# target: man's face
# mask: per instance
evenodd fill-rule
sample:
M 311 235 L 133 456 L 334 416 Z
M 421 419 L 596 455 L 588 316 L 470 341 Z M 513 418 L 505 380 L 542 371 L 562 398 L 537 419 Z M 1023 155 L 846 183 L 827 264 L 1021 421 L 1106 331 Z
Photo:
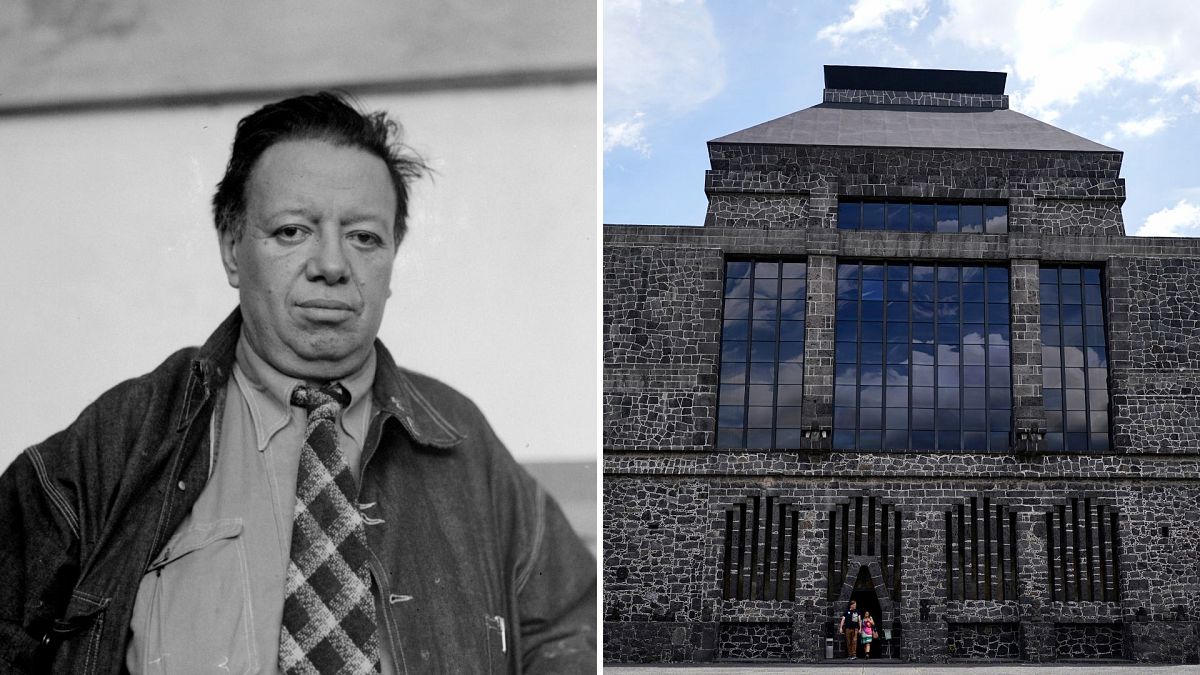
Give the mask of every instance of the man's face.
M 381 159 L 358 148 L 338 146 L 323 141 L 301 140 L 276 143 L 259 157 L 247 184 L 243 234 L 237 242 L 229 232 L 220 235 L 221 252 L 230 285 L 239 289 L 245 336 L 257 353 L 278 370 L 290 376 L 311 381 L 330 381 L 350 374 L 367 359 L 383 316 L 395 254 L 393 226 L 397 200 L 387 167 Z

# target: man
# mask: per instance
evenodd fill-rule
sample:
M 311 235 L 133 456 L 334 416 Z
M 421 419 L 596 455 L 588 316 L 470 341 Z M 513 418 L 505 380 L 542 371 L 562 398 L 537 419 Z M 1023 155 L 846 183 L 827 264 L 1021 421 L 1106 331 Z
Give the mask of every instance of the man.
M 843 613 L 839 626 L 839 632 L 842 632 L 845 637 L 847 648 L 848 659 L 852 660 L 856 659 L 856 655 L 860 620 L 860 616 L 856 609 L 856 601 L 851 600 L 847 610 Z
M 388 295 L 392 265 L 405 228 L 408 182 L 420 174 L 421 163 L 401 155 L 394 141 L 396 126 L 381 113 L 363 115 L 337 97 L 323 93 L 270 104 L 239 122 L 230 161 L 213 201 L 221 256 L 229 283 L 239 290 L 240 305 L 201 348 L 181 350 L 152 372 L 106 392 L 67 429 L 26 450 L 0 479 L 0 670 L 73 673 L 308 672 L 326 673 L 589 672 L 595 661 L 595 563 L 570 529 L 558 508 L 508 454 L 473 404 L 448 386 L 398 367 L 376 337 Z

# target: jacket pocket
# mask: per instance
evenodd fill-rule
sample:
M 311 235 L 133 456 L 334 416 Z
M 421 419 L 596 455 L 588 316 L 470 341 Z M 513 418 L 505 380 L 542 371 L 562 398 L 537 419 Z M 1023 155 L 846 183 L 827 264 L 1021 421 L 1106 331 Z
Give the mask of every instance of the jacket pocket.
M 77 589 L 73 593 L 66 611 L 65 618 L 56 623 L 58 627 L 67 638 L 56 650 L 54 672 L 71 672 L 83 675 L 91 675 L 97 672 L 101 660 L 100 645 L 110 598 L 101 598 Z
M 235 673 L 257 672 L 259 665 L 254 629 L 254 617 L 249 585 L 249 574 L 241 519 L 232 518 L 191 525 L 175 534 L 151 565 L 141 581 L 135 605 L 131 639 L 125 660 L 131 672 L 161 674 L 212 671 Z

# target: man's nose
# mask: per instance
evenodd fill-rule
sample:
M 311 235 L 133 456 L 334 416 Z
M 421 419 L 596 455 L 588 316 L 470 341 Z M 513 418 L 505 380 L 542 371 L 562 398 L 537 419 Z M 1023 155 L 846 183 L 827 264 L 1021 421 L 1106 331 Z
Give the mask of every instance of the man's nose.
M 307 262 L 306 273 L 309 280 L 314 281 L 323 281 L 327 284 L 335 284 L 343 282 L 347 279 L 348 271 L 348 263 L 343 246 L 344 242 L 340 236 L 323 234 L 314 242 L 315 247 Z

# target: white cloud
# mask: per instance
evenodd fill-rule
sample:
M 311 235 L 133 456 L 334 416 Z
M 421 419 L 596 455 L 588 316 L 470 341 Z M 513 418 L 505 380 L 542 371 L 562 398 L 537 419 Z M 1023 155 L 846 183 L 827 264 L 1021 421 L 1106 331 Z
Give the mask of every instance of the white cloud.
M 629 147 L 646 154 L 651 146 L 645 134 L 652 125 L 664 117 L 678 115 L 691 111 L 720 92 L 725 85 L 724 64 L 712 18 L 703 0 L 604 0 L 604 139 L 606 152 L 619 147 Z
M 1069 0 L 1051 3 L 1045 0 L 1017 0 L 1005 3 L 968 0 L 949 0 L 947 13 L 935 33 L 935 41 L 953 40 L 972 47 L 989 47 L 1000 51 L 1012 64 L 1016 82 L 1009 82 L 1014 106 L 1049 122 L 1086 95 L 1100 93 L 1122 84 L 1152 85 L 1170 93 L 1186 86 L 1200 86 L 1200 42 L 1192 37 L 1200 32 L 1200 14 L 1189 0 L 1164 0 L 1147 5 L 1120 0 Z
M 637 151 L 645 155 L 649 155 L 649 148 L 644 135 L 645 124 L 643 112 L 635 112 L 632 118 L 617 122 L 606 123 L 604 127 L 604 151 L 607 152 L 618 147 L 626 147 Z
M 818 38 L 826 40 L 836 47 L 840 46 L 848 36 L 865 32 L 883 29 L 891 17 L 898 15 L 905 19 L 908 28 L 913 30 L 927 12 L 927 0 L 856 0 L 849 9 L 849 16 L 840 22 L 823 27 L 818 33 Z
M 1173 207 L 1168 207 L 1149 215 L 1141 226 L 1131 234 L 1139 236 L 1200 236 L 1200 206 L 1194 204 L 1186 199 L 1182 199 Z
M 1142 118 L 1128 120 L 1117 124 L 1118 128 L 1124 135 L 1139 138 L 1143 138 L 1148 137 L 1166 128 L 1172 120 L 1172 117 L 1159 113 Z

